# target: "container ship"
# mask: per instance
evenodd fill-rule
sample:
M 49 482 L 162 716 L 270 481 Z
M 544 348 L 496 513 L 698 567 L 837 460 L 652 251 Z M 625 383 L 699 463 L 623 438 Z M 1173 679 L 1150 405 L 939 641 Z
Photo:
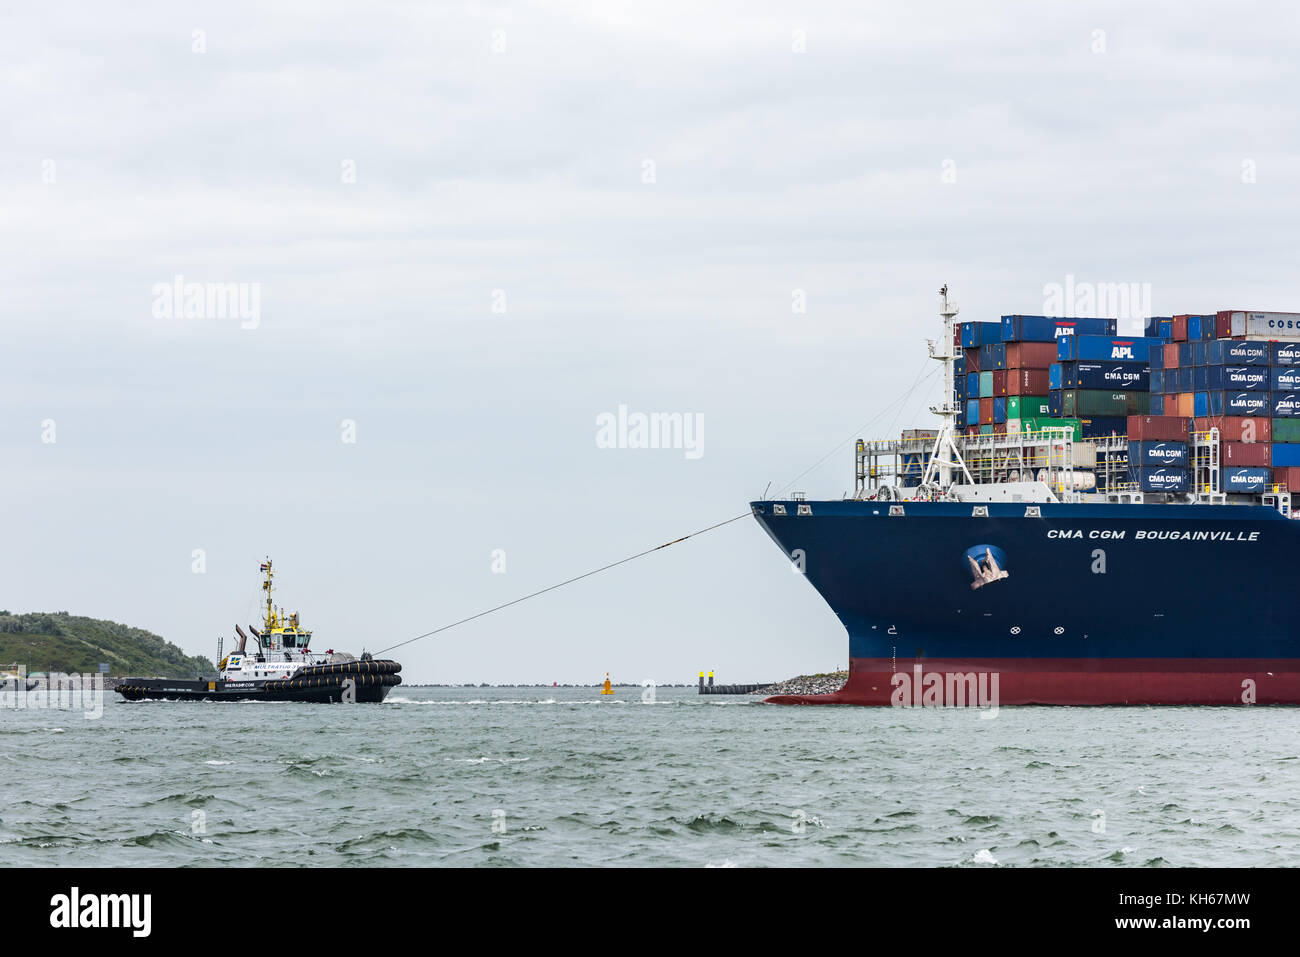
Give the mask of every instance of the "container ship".
M 812 501 L 802 495 L 750 503 L 757 521 L 826 601 L 848 631 L 850 666 L 845 686 L 835 694 L 778 696 L 766 700 L 784 704 L 931 705 L 1201 705 L 1300 704 L 1300 659 L 1295 556 L 1300 553 L 1300 522 L 1292 520 L 1291 495 L 1300 491 L 1300 313 L 1223 312 L 1145 319 L 1144 335 L 1120 335 L 1116 319 L 1003 316 L 999 322 L 957 323 L 946 285 L 940 293 L 943 337 L 929 342 L 931 356 L 943 364 L 945 401 L 931 408 L 941 427 L 857 444 L 855 492 L 842 500 Z

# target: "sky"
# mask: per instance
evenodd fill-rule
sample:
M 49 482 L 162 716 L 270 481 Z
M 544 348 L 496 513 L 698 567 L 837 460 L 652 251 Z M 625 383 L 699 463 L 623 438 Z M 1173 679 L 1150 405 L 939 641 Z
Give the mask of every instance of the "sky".
M 260 561 L 274 559 L 279 601 L 315 630 L 314 647 L 372 652 L 739 514 L 768 487 L 836 499 L 853 489 L 853 441 L 933 425 L 940 384 L 924 340 L 938 334 L 938 288 L 947 282 L 964 321 L 1043 312 L 1051 284 L 1141 283 L 1157 316 L 1231 308 L 1300 311 L 1297 11 L 1285 3 L 373 3 L 48 3 L 0 12 L 0 433 L 5 547 L 0 548 L 0 608 L 106 617 L 158 633 L 192 654 L 215 655 L 217 638 L 257 619 Z M 408 682 L 691 682 L 702 668 L 726 682 L 768 681 L 847 665 L 844 628 L 750 517 L 399 650 Z M 694 432 L 675 448 L 642 448 L 616 425 L 620 412 L 679 416 Z M 222 310 L 216 294 L 229 287 L 244 308 Z M 921 542 L 903 561 L 926 575 Z

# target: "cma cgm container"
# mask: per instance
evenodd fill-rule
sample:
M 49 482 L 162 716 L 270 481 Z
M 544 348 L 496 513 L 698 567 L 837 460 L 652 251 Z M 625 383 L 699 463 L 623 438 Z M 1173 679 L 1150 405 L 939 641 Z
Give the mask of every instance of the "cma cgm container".
M 1129 467 L 1128 472 L 1129 482 L 1137 485 L 1141 491 L 1150 493 L 1165 492 L 1173 493 L 1184 492 L 1189 488 L 1189 471 L 1184 468 L 1161 467 L 1153 468 Z
M 1270 416 L 1270 392 L 1208 392 L 1208 404 L 1206 415 L 1213 416 Z
M 1270 369 L 1270 389 L 1275 392 L 1300 392 L 1300 366 L 1286 365 L 1280 365 Z
M 1293 418 L 1300 417 L 1300 393 L 1280 393 L 1271 393 L 1271 413 L 1264 413 L 1276 418 Z
M 1272 419 L 1265 417 L 1238 417 L 1219 416 L 1194 418 L 1192 430 L 1199 433 L 1207 433 L 1212 429 L 1219 429 L 1221 441 L 1247 443 L 1268 443 L 1273 441 Z M 1299 427 L 1300 420 L 1296 420 Z
M 1148 391 L 1150 383 L 1150 371 L 1145 363 L 1068 361 L 1061 363 L 1062 389 L 1111 389 Z
M 1205 344 L 1206 355 L 1205 363 L 1209 365 L 1234 365 L 1269 366 L 1273 351 L 1271 343 L 1250 341 L 1215 340 Z
M 1271 469 L 1258 467 L 1226 468 L 1221 472 L 1221 482 L 1223 491 L 1231 493 L 1256 493 L 1266 491 L 1270 485 Z
M 1082 360 L 1148 363 L 1150 350 L 1154 347 L 1164 347 L 1164 342 L 1158 339 L 1138 337 L 1073 336 L 1057 339 L 1059 361 Z
M 1231 335 L 1235 337 L 1244 336 L 1251 339 L 1285 339 L 1296 340 L 1300 339 L 1300 313 L 1238 312 L 1233 312 L 1231 316 Z
M 1263 366 L 1210 366 L 1191 370 L 1193 374 L 1193 387 L 1211 391 L 1270 391 L 1271 369 Z M 1204 382 L 1203 386 L 1196 381 L 1199 376 Z
M 1300 365 L 1300 342 L 1271 342 L 1270 358 L 1273 365 Z
M 1188 444 L 1184 442 L 1165 441 L 1148 441 L 1144 442 L 1130 441 L 1128 445 L 1128 460 L 1130 467 L 1137 468 L 1167 467 L 1186 468 L 1188 463 Z

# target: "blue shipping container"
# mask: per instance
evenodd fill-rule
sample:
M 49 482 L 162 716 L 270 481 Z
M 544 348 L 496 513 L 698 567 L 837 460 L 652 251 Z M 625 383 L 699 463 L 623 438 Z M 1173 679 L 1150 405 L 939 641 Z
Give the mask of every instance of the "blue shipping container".
M 1159 467 L 1163 466 L 1186 467 L 1188 460 L 1188 444 L 1183 442 L 1143 441 L 1129 441 L 1128 446 L 1128 460 L 1131 467 Z
M 1270 484 L 1271 472 L 1269 468 L 1263 467 L 1226 468 L 1222 475 L 1222 489 L 1226 492 L 1248 493 L 1265 491 Z
M 1300 365 L 1300 343 L 1288 342 L 1272 342 L 1271 347 L 1271 360 L 1274 365 Z M 1238 343 L 1243 346 L 1249 343 Z
M 971 322 L 962 325 L 962 345 L 964 349 L 980 347 L 987 343 L 1000 341 L 1001 327 L 1000 322 Z
M 967 392 L 968 398 L 978 398 L 980 395 L 980 379 L 981 373 L 977 372 L 972 372 L 966 374 Z
M 964 354 L 955 356 L 954 361 L 954 371 L 955 375 L 962 376 L 966 374 L 966 360 Z
M 1205 373 L 1205 377 L 1208 381 L 1202 388 L 1212 391 L 1269 391 L 1271 379 L 1270 369 L 1262 366 L 1211 366 L 1204 369 L 1196 369 L 1197 373 Z
M 1160 321 L 1158 337 L 1167 341 L 1172 339 L 1173 333 L 1173 325 L 1172 318 Z
M 1112 336 L 1116 334 L 1116 320 L 1104 318 L 1067 318 L 1055 318 L 1056 328 L 1056 338 L 1067 336 Z
M 1062 418 L 1063 400 L 1063 395 L 1061 390 L 1053 390 L 1049 392 L 1049 417 L 1058 418 Z
M 1161 416 L 1165 415 L 1165 395 L 1151 393 L 1149 400 L 1149 415 L 1154 416 Z
M 1192 342 L 1192 353 L 1193 365 L 1200 366 L 1204 366 L 1208 364 L 1208 354 L 1209 342 L 1205 341 Z
M 1141 468 L 1129 467 L 1128 472 L 1129 482 L 1137 484 L 1142 492 L 1184 492 L 1189 486 L 1189 473 L 1187 469 L 1165 467 L 1149 468 Z
M 1208 416 L 1209 401 L 1207 392 L 1201 391 L 1194 393 L 1193 402 L 1193 415 L 1196 417 L 1203 417 Z
M 975 424 L 979 422 L 979 401 L 977 397 L 976 399 L 968 399 L 966 406 L 966 419 L 969 424 Z
M 1093 417 L 1093 418 L 1080 418 L 1080 437 L 1084 439 L 1127 434 L 1127 417 Z
M 1148 317 L 1144 323 L 1145 337 L 1162 338 L 1168 338 L 1162 335 L 1160 330 L 1163 323 L 1168 323 L 1172 328 L 1172 317 Z
M 1161 340 L 1142 337 L 1114 337 L 1082 335 L 1058 338 L 1058 360 L 1081 360 L 1132 362 L 1149 363 L 1150 348 L 1163 346 Z
M 1063 389 L 1122 389 L 1128 391 L 1149 391 L 1150 376 L 1148 366 L 1143 363 L 1110 363 L 1072 361 L 1061 364 Z
M 1192 342 L 1183 342 L 1178 344 L 1178 358 L 1180 367 L 1190 367 L 1194 365 L 1193 346 Z
M 1175 374 L 1176 391 L 1180 393 L 1193 392 L 1192 373 L 1192 367 L 1180 367 Z
M 1208 393 L 1208 406 L 1207 415 L 1212 416 L 1266 416 L 1279 414 L 1271 411 L 1269 397 L 1271 393 L 1246 391 L 1234 392 L 1213 391 Z
M 1063 388 L 1063 367 L 1061 363 L 1054 363 L 1049 368 L 1049 390 L 1059 390 Z
M 1149 368 L 1153 371 L 1164 369 L 1163 354 L 1163 348 L 1152 348 L 1149 352 Z
M 1292 392 L 1279 392 L 1271 394 L 1270 413 L 1265 413 L 1277 418 L 1293 418 L 1300 417 L 1300 393 Z
M 1272 454 L 1271 460 L 1273 467 L 1300 467 L 1300 444 L 1280 443 L 1274 443 L 1271 448 Z
M 1208 365 L 1269 365 L 1271 354 L 1270 343 L 1259 341 L 1214 340 L 1206 344 Z
M 1270 387 L 1273 392 L 1285 392 L 1300 391 L 1300 366 L 1281 365 L 1270 369 Z
M 984 343 L 980 348 L 980 367 L 982 372 L 1006 368 L 1006 344 L 1001 342 Z
M 1163 382 L 1164 375 L 1163 371 L 1152 368 L 1149 374 L 1148 385 L 1148 389 L 1154 395 L 1164 393 Z
M 1196 366 L 1190 369 L 1191 375 L 1191 385 L 1192 389 L 1204 392 L 1212 388 L 1210 376 L 1210 367 L 1200 366 Z M 1229 387 L 1220 384 L 1212 387 L 1221 390 Z M 1224 367 L 1215 367 L 1215 369 L 1221 369 Z
M 1057 336 L 1056 319 L 1050 317 L 1032 316 L 1002 316 L 1001 321 L 1001 341 L 1006 342 L 1024 341 L 1029 342 L 1037 341 L 1052 342 Z

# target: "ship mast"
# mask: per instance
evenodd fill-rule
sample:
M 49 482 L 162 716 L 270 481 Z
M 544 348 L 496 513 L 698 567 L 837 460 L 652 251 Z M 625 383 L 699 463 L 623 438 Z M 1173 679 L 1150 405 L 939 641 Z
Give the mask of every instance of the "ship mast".
M 955 443 L 955 422 L 957 410 L 954 404 L 954 318 L 960 310 L 948 300 L 948 287 L 945 283 L 940 289 L 941 301 L 940 315 L 943 321 L 943 335 L 937 347 L 934 340 L 928 340 L 930 357 L 943 362 L 943 398 L 939 405 L 929 407 L 932 413 L 939 416 L 942 423 L 929 461 L 922 479 L 921 485 L 936 483 L 941 491 L 946 491 L 952 484 L 953 466 L 958 464 L 968 483 L 975 484 Z
M 263 633 L 268 636 L 277 623 L 272 601 L 272 588 L 273 574 L 272 561 L 268 558 L 261 566 L 261 571 L 266 575 L 262 587 L 266 594 L 266 609 L 264 617 L 264 626 Z

